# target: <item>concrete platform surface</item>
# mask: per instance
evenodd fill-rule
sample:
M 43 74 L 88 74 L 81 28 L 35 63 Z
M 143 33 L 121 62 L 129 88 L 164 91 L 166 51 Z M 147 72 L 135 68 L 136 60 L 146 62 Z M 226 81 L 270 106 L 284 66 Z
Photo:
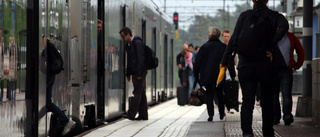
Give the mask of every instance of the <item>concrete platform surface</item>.
M 148 110 L 149 114 L 149 120 L 133 121 L 125 119 L 121 119 L 115 122 L 105 125 L 99 127 L 86 132 L 77 136 L 92 137 L 241 137 L 242 133 L 240 125 L 240 113 L 233 110 L 234 114 L 226 113 L 226 117 L 222 120 L 219 119 L 217 107 L 215 105 L 215 115 L 212 122 L 207 121 L 208 117 L 205 104 L 201 106 L 188 106 L 190 105 L 181 106 L 177 105 L 177 99 L 175 98 L 153 107 Z M 299 117 L 294 117 L 295 121 L 291 125 L 287 126 L 284 125 L 283 121 L 278 125 L 274 126 L 276 137 L 320 137 L 320 128 L 313 123 L 311 117 L 307 117 L 303 118 Z M 252 127 L 254 131 L 255 137 L 262 137 L 261 124 L 262 126 L 261 110 L 261 106 L 256 106 L 254 110 L 253 123 Z M 293 97 L 294 106 L 293 104 L 293 113 L 294 115 L 298 96 Z

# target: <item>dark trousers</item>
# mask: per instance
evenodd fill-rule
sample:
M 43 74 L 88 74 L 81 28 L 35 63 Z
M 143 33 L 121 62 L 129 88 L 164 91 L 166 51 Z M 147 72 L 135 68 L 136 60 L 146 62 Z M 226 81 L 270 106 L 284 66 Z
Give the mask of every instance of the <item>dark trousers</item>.
M 281 117 L 281 113 L 279 97 L 279 92 L 281 91 L 283 99 L 283 105 L 282 109 L 283 113 L 284 116 L 289 115 L 293 115 L 291 114 L 292 108 L 292 90 L 293 76 L 291 72 L 290 72 L 288 68 L 284 69 L 279 72 L 279 80 L 277 81 L 276 88 L 274 96 L 274 120 L 278 122 L 280 121 Z
M 147 106 L 146 89 L 146 79 L 147 71 L 144 71 L 142 75 L 142 79 L 138 80 L 137 81 L 137 76 L 132 76 L 132 80 L 134 88 L 133 94 L 134 96 L 130 103 L 129 107 L 128 114 L 127 114 L 129 118 L 135 118 L 136 113 L 139 112 L 139 117 L 145 119 L 149 118 L 148 117 Z
M 206 90 L 205 94 L 206 92 L 206 99 L 207 111 L 209 116 L 214 116 L 214 104 L 213 99 L 217 100 L 218 104 L 217 104 L 219 109 L 219 113 L 220 115 L 224 115 L 224 108 L 225 110 L 224 106 L 223 97 L 222 89 L 223 85 L 219 86 L 218 87 L 217 89 L 215 84 L 213 85 L 205 85 Z
M 51 97 L 52 99 L 52 89 L 55 79 L 55 75 L 47 75 L 47 79 L 46 92 L 47 90 L 46 95 L 46 108 L 51 112 L 57 117 L 59 118 L 61 125 L 64 125 L 68 123 L 69 119 L 61 110 L 59 107 L 58 107 L 53 103 Z
M 243 99 L 241 110 L 241 128 L 244 134 L 253 134 L 252 125 L 253 116 L 253 112 L 255 101 L 255 96 L 257 89 L 258 82 L 260 83 L 261 91 L 261 97 L 262 117 L 263 121 L 262 126 L 263 136 L 274 136 L 273 121 L 273 98 L 275 87 L 277 71 L 274 67 L 269 67 L 261 65 L 251 66 L 239 69 L 238 70 L 240 84 L 242 89 Z

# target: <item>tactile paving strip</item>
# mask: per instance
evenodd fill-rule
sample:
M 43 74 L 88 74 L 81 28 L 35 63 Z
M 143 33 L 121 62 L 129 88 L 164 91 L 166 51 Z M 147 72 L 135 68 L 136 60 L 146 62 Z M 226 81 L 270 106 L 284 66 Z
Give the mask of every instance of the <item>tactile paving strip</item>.
M 226 137 L 242 137 L 241 122 L 240 116 L 240 112 L 234 112 L 234 114 L 228 114 L 227 112 L 225 124 L 224 126 Z M 255 107 L 253 114 L 253 118 L 252 127 L 254 134 L 255 137 L 263 137 L 262 127 L 262 123 L 261 108 L 259 107 Z M 277 133 L 275 132 L 275 137 L 282 137 Z

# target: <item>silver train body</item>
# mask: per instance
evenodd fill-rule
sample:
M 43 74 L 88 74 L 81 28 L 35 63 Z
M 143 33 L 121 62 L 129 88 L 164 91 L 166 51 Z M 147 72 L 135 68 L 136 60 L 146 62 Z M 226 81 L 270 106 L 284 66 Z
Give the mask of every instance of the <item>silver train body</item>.
M 1 49 L 6 49 L 15 45 L 17 54 L 10 54 L 10 57 L 1 56 L 1 70 L 2 81 L 5 85 L 0 103 L 0 129 L 1 135 L 28 136 L 48 136 L 55 130 L 52 126 L 55 122 L 51 112 L 44 111 L 46 99 L 46 76 L 41 67 L 41 53 L 46 45 L 43 39 L 50 39 L 62 55 L 64 62 L 64 70 L 56 76 L 53 88 L 52 101 L 70 118 L 77 122 L 76 127 L 73 134 L 77 134 L 87 127 L 93 127 L 99 124 L 119 117 L 128 110 L 128 97 L 132 95 L 133 85 L 125 79 L 126 55 L 124 48 L 124 44 L 118 32 L 122 27 L 126 26 L 132 29 L 134 35 L 138 35 L 142 37 L 145 43 L 153 49 L 159 59 L 159 66 L 154 70 L 149 70 L 147 77 L 147 100 L 149 105 L 156 104 L 176 96 L 173 71 L 176 69 L 174 64 L 174 28 L 171 18 L 157 11 L 156 7 L 150 0 L 41 0 L 37 1 L 21 0 L 0 0 L 0 16 L 1 20 L 0 27 L 3 31 L 1 39 L 14 38 L 10 40 L 2 40 Z M 99 40 L 97 30 L 97 21 L 99 17 L 103 22 L 103 29 L 100 34 Z M 16 61 L 8 73 L 4 70 L 11 60 Z M 6 18 L 10 12 L 14 12 L 16 17 Z M 14 79 L 10 79 L 4 76 L 14 73 Z M 10 94 L 10 99 L 5 98 Z M 11 92 L 7 89 L 15 89 Z M 5 26 L 10 26 L 14 24 L 11 28 Z

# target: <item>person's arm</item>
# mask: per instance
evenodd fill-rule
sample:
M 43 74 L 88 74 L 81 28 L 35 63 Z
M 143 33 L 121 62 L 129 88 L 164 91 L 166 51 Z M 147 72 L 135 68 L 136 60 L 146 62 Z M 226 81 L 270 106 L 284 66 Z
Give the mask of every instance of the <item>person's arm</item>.
M 236 76 L 235 68 L 234 65 L 235 67 L 234 62 L 234 57 L 236 56 L 230 55 L 229 60 L 229 64 L 228 68 L 230 75 L 232 79 L 233 80 L 234 80 Z
M 205 53 L 206 49 L 205 49 L 204 45 L 203 45 L 198 52 L 196 58 L 195 57 L 195 62 L 193 68 L 194 75 L 196 79 L 199 79 L 200 68 L 202 63 L 203 57 Z
M 296 70 L 300 68 L 303 64 L 305 56 L 305 53 L 303 47 L 300 42 L 298 38 L 294 35 L 293 34 L 294 40 L 294 48 L 297 54 L 298 58 L 297 62 L 294 64 L 293 65 L 294 69 Z
M 282 39 L 287 32 L 288 32 L 289 26 L 287 19 L 281 14 L 278 13 L 276 20 L 276 23 L 278 30 L 273 38 L 272 43 L 271 43 L 273 47 L 271 47 L 270 51 L 274 51 L 272 50 L 273 48 L 274 50 L 274 46 L 276 46 L 278 42 Z
M 145 59 L 145 49 L 144 45 L 145 46 L 142 42 L 141 40 L 135 40 L 134 46 L 135 46 L 137 57 L 136 55 L 137 59 L 137 66 L 135 66 L 137 71 L 137 77 L 141 77 L 143 72 L 146 70 Z

